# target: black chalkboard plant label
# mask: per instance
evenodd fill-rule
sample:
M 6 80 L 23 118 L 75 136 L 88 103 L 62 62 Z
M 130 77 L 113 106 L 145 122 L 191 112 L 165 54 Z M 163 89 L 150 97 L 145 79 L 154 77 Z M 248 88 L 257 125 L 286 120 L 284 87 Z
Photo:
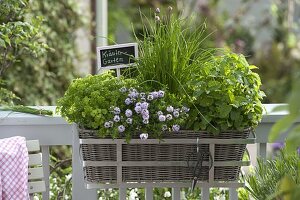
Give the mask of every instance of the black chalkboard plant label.
M 136 58 L 138 58 L 138 48 L 137 43 L 128 43 L 124 44 L 114 45 L 109 46 L 97 47 L 97 55 L 98 69 L 117 69 L 126 67 L 130 66 L 134 63 Z

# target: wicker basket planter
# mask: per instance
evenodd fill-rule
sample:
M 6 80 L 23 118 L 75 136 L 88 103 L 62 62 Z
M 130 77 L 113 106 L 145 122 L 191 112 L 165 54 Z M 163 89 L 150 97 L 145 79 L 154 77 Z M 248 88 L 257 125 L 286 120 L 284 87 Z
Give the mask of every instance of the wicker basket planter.
M 131 182 L 146 183 L 161 182 L 159 183 L 182 182 L 190 182 L 193 177 L 192 170 L 187 164 L 187 157 L 190 163 L 195 163 L 197 159 L 195 152 L 200 151 L 210 153 L 211 157 L 207 155 L 204 158 L 203 166 L 198 181 L 211 182 L 236 181 L 239 177 L 240 167 L 251 164 L 247 161 L 241 161 L 246 148 L 246 144 L 255 143 L 255 137 L 248 138 L 252 129 L 247 129 L 241 132 L 236 131 L 224 132 L 216 137 L 206 132 L 198 132 L 186 130 L 179 133 L 165 133 L 162 141 L 150 138 L 144 141 L 137 138 L 131 140 L 128 145 L 123 139 L 102 139 L 98 138 L 95 132 L 90 130 L 79 129 L 79 136 L 86 182 L 90 183 L 109 184 L 119 184 Z M 212 165 L 211 169 L 208 168 Z

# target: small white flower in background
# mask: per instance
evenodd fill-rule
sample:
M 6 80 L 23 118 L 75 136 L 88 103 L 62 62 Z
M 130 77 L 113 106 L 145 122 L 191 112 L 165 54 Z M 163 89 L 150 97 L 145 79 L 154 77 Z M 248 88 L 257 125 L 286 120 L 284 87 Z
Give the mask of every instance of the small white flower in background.
M 132 115 L 132 111 L 129 109 L 128 108 L 125 112 L 126 117 L 131 117 Z
M 109 122 L 105 122 L 104 125 L 105 128 L 110 128 L 110 123 Z
M 141 102 L 141 108 L 144 109 L 148 109 L 149 104 L 147 102 L 143 102 L 142 104 Z
M 172 120 L 173 118 L 171 114 L 167 114 L 166 117 L 167 120 Z
M 172 126 L 172 130 L 175 132 L 178 132 L 180 130 L 180 126 L 176 124 Z
M 160 8 L 156 8 L 155 11 L 155 13 L 158 13 L 156 14 L 160 13 Z
M 119 125 L 121 126 L 118 126 L 118 131 L 121 133 L 125 131 L 125 127 L 123 125 Z
M 142 140 L 146 140 L 148 137 L 148 133 L 143 133 L 141 134 L 140 135 L 140 139 Z
M 160 98 L 164 97 L 164 91 L 160 90 L 158 92 L 158 97 Z
M 171 106 L 168 106 L 167 109 L 168 112 L 173 112 L 174 110 L 175 109 Z
M 133 119 L 131 118 L 127 118 L 126 121 L 127 122 L 125 123 L 132 124 Z
M 120 120 L 120 116 L 119 115 L 115 115 L 113 120 L 116 122 L 119 122 Z
M 135 109 L 136 113 L 139 113 L 137 114 L 141 113 L 142 108 L 140 106 L 136 106 Z
M 164 115 L 159 115 L 159 121 L 163 122 L 167 119 L 166 118 Z
M 109 121 L 110 127 L 113 127 L 113 121 Z
M 151 94 L 150 93 L 147 97 L 147 101 L 148 100 L 150 101 L 154 99 L 153 95 Z
M 171 193 L 168 191 L 167 190 L 164 194 L 165 199 L 166 198 L 171 197 Z
M 130 105 L 132 102 L 133 101 L 129 98 L 127 98 L 126 97 L 125 102 L 126 105 Z
M 123 87 L 118 90 L 123 93 L 127 92 L 127 88 L 125 87 Z
M 121 111 L 119 107 L 115 107 L 113 112 L 114 112 L 115 115 L 119 115 Z
M 179 117 L 179 112 L 175 110 L 173 113 L 174 117 L 177 118 Z
M 168 129 L 167 125 L 163 125 L 162 127 L 162 131 L 167 131 Z
M 154 99 L 158 98 L 158 92 L 154 91 L 153 93 L 152 91 L 152 94 L 154 98 Z
M 39 200 L 39 197 L 38 196 L 34 196 L 33 200 L 34 199 L 35 200 Z
M 149 119 L 145 118 L 147 119 L 143 119 L 143 123 L 146 124 L 150 123 L 149 122 Z
M 160 17 L 159 16 L 155 16 L 155 21 L 159 22 L 160 21 Z

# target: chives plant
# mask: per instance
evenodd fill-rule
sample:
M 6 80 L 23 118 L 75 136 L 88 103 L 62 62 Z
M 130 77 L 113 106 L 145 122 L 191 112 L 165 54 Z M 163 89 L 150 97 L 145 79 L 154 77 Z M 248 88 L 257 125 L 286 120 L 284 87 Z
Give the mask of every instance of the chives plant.
M 159 89 L 163 85 L 167 86 L 169 92 L 183 97 L 186 93 L 184 90 L 184 84 L 191 79 L 191 76 L 197 72 L 203 63 L 209 59 L 211 50 L 204 50 L 200 47 L 207 36 L 204 35 L 205 29 L 205 24 L 197 27 L 191 19 L 180 19 L 172 12 L 172 8 L 170 6 L 165 15 L 162 15 L 159 9 L 156 9 L 154 24 L 153 22 L 142 16 L 144 26 L 142 39 L 137 39 L 140 47 L 140 57 L 137 62 L 138 78 L 141 82 L 146 81 L 154 89 Z

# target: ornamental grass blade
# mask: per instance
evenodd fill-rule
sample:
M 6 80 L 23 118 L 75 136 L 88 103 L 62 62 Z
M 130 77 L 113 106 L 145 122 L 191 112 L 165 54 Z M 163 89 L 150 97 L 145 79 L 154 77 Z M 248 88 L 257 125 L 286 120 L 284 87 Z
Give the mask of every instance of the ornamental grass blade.
M 292 153 L 292 152 L 296 151 L 296 150 L 300 145 L 300 125 L 298 126 L 297 126 L 290 131 L 286 141 L 286 149 L 288 153 Z
M 274 142 L 279 136 L 281 134 L 288 130 L 289 128 L 294 122 L 297 118 L 297 115 L 293 114 L 289 114 L 291 115 L 287 115 L 280 119 L 272 128 L 268 138 L 269 140 L 269 142 Z

